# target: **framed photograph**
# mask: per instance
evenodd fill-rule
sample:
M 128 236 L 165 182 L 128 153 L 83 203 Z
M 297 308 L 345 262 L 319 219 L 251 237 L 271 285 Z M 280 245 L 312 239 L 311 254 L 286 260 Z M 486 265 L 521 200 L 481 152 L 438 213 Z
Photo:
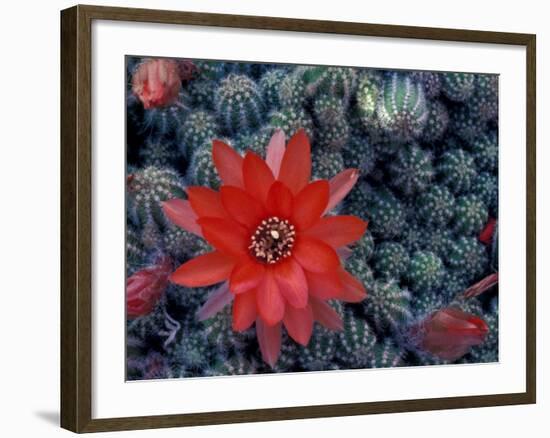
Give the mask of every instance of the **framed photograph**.
M 77 432 L 137 429 L 535 403 L 535 35 L 402 26 L 86 6 L 76 6 L 61 12 L 62 219 L 61 358 L 61 427 Z

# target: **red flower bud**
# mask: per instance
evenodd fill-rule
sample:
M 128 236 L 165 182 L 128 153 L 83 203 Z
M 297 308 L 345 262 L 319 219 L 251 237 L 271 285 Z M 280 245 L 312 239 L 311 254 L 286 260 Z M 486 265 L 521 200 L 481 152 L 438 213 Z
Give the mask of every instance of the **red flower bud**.
M 483 243 L 487 245 L 489 245 L 491 242 L 493 238 L 494 232 L 496 225 L 496 220 L 493 218 L 489 218 L 489 219 L 486 225 L 482 231 L 479 236 L 479 240 Z
M 145 109 L 166 106 L 175 102 L 181 88 L 181 81 L 180 70 L 177 62 L 169 59 L 151 59 L 144 62 L 137 67 L 132 79 L 132 91 L 142 102 Z
M 483 343 L 487 334 L 489 329 L 486 323 L 480 318 L 474 315 L 464 312 L 458 308 L 450 307 L 434 312 L 412 329 L 412 333 L 418 340 L 418 346 L 422 349 L 444 360 L 454 361 L 467 353 L 471 347 Z
M 150 313 L 166 289 L 172 269 L 172 263 L 171 259 L 167 257 L 163 257 L 158 263 L 138 271 L 127 279 L 126 288 L 127 318 L 133 318 Z

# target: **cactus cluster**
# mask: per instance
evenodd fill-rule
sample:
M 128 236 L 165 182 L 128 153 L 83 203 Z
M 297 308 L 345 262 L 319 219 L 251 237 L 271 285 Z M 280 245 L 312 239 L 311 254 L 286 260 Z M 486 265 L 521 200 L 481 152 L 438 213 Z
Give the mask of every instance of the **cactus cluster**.
M 355 215 L 369 223 L 362 238 L 349 247 L 337 249 L 343 266 L 361 282 L 368 294 L 362 303 L 329 302 L 343 320 L 343 331 L 332 331 L 315 322 L 309 345 L 300 346 L 283 333 L 281 356 L 273 369 L 262 360 L 254 331 L 233 332 L 229 305 L 215 316 L 201 321 L 195 315 L 220 285 L 193 289 L 170 284 L 150 314 L 127 321 L 128 379 L 169 378 L 424 365 L 454 363 L 494 362 L 498 360 L 498 289 L 468 300 L 457 299 L 464 290 L 498 269 L 498 172 L 499 154 L 498 121 L 498 76 L 463 72 L 398 71 L 349 67 L 280 65 L 192 60 L 192 74 L 181 74 L 181 90 L 162 105 L 144 105 L 131 89 L 132 77 L 145 59 L 127 56 L 127 193 L 126 272 L 128 277 L 151 264 L 160 255 L 168 255 L 177 265 L 211 250 L 204 240 L 168 222 L 161 206 L 172 198 L 186 198 L 185 187 L 197 185 L 218 189 L 221 182 L 212 158 L 212 141 L 219 138 L 243 156 L 249 149 L 265 159 L 268 143 L 276 129 L 282 129 L 287 139 L 303 128 L 311 141 L 312 179 L 329 179 L 348 167 L 359 170 L 359 180 L 336 210 L 339 215 Z M 447 306 L 455 306 L 484 319 L 490 329 L 485 341 L 455 361 L 444 360 L 419 349 L 411 340 L 409 328 Z M 480 237 L 488 228 L 491 236 Z

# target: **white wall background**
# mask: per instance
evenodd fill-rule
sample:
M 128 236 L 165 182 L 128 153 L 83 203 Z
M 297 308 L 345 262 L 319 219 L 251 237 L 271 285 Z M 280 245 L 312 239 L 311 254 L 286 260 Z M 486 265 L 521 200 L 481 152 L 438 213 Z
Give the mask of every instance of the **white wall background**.
M 33 437 L 70 436 L 58 427 L 59 373 L 59 92 L 59 10 L 74 5 L 70 0 L 5 2 L 0 21 L 2 56 L 0 72 L 0 206 L 0 379 L 0 434 L 10 437 L 28 436 Z M 274 2 L 205 0 L 172 1 L 168 0 L 111 0 L 107 2 L 89 1 L 95 4 L 338 20 L 537 33 L 538 118 L 538 310 L 538 404 L 533 406 L 505 407 L 267 423 L 105 434 L 109 436 L 202 437 L 218 436 L 231 437 L 255 435 L 266 437 L 315 435 L 321 437 L 349 435 L 372 436 L 442 437 L 529 436 L 533 438 L 547 436 L 550 380 L 545 378 L 544 368 L 550 365 L 549 350 L 542 348 L 550 330 L 550 324 L 544 321 L 545 295 L 550 279 L 544 272 L 547 255 L 543 248 L 550 243 L 548 229 L 542 225 L 550 219 L 550 210 L 546 205 L 548 177 L 542 173 L 550 164 L 549 153 L 542 150 L 550 131 L 543 123 L 548 117 L 549 88 L 544 81 L 550 74 L 547 56 L 550 36 L 544 2 L 532 0 L 519 2 L 458 0 L 454 2 L 391 0 L 380 2 L 363 2 L 355 0 L 340 0 L 333 2 L 278 0 Z

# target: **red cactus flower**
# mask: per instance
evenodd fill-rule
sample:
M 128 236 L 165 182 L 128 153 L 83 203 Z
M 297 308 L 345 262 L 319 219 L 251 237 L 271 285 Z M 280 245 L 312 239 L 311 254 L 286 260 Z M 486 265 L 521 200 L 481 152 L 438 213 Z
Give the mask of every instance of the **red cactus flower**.
M 472 346 L 480 345 L 484 341 L 489 329 L 485 321 L 474 315 L 465 312 L 455 307 L 449 307 L 436 311 L 412 329 L 413 334 L 418 340 L 418 346 L 422 349 L 444 360 L 454 361 L 466 354 Z
M 168 284 L 170 275 L 172 271 L 172 263 L 171 259 L 167 257 L 162 257 L 156 264 L 138 271 L 128 278 L 126 284 L 126 294 L 127 318 L 133 318 L 149 314 L 152 310 L 164 292 Z
M 164 202 L 164 212 L 175 224 L 206 239 L 216 250 L 186 262 L 171 275 L 172 282 L 189 287 L 202 287 L 224 282 L 198 313 L 201 319 L 209 317 L 233 299 L 233 328 L 237 331 L 247 330 L 254 323 L 264 361 L 274 366 L 280 351 L 282 325 L 296 342 L 307 346 L 315 319 L 330 329 L 342 329 L 342 322 L 337 313 L 325 302 L 330 298 L 357 303 L 366 297 L 364 286 L 343 268 L 337 251 L 360 238 L 368 224 L 355 216 L 324 216 L 344 198 L 357 181 L 358 173 L 354 168 L 343 171 L 332 179 L 309 182 L 311 171 L 310 143 L 303 129 L 291 138 L 285 148 L 284 132 L 276 132 L 269 143 L 265 162 L 253 152 L 247 152 L 244 158 L 223 142 L 215 140 L 213 144 L 213 160 L 223 184 L 218 192 L 206 187 L 187 187 L 188 200 L 177 199 Z
M 168 59 L 150 59 L 140 64 L 133 75 L 132 82 L 132 91 L 141 101 L 145 109 L 148 109 L 170 105 L 176 101 L 181 87 L 180 67 L 176 61 Z
M 478 237 L 481 242 L 487 245 L 488 245 L 492 242 L 496 225 L 496 220 L 493 218 L 489 218 L 489 219 L 486 225 Z

